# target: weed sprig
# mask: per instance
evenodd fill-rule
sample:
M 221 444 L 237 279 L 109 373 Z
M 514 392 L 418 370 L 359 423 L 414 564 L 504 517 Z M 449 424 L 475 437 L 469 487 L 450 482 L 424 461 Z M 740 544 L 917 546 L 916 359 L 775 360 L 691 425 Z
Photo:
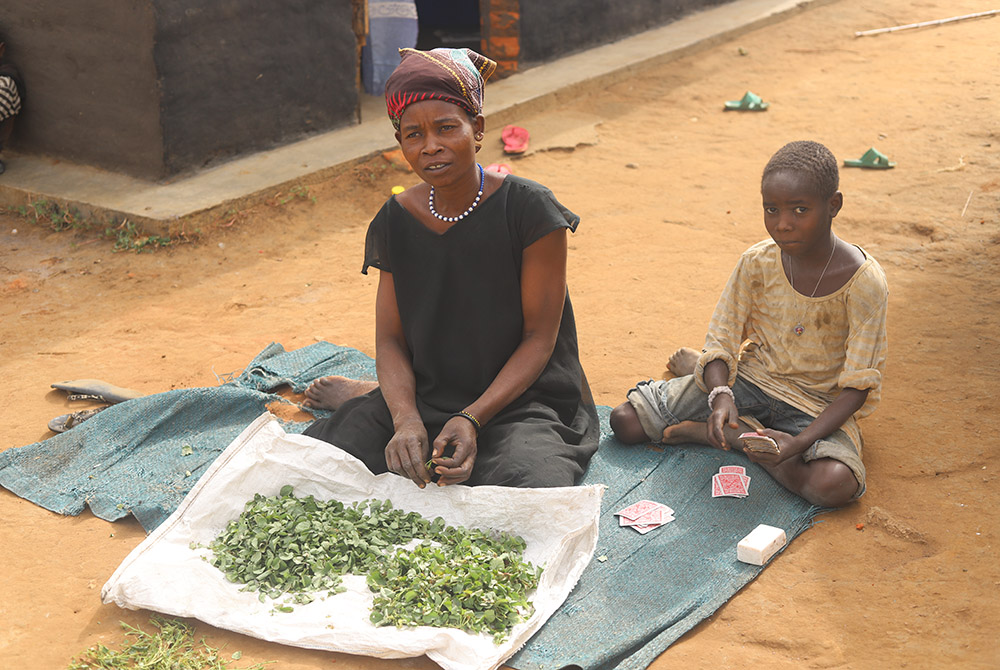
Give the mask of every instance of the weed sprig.
M 101 644 L 91 647 L 78 660 L 70 663 L 67 670 L 126 670 L 131 668 L 147 670 L 227 670 L 230 662 L 221 658 L 218 649 L 208 646 L 202 638 L 199 644 L 195 643 L 191 626 L 181 621 L 153 615 L 150 622 L 158 629 L 158 633 L 149 633 L 122 622 L 126 637 L 133 639 L 117 651 Z M 265 664 L 259 662 L 245 670 L 263 670 Z M 240 653 L 236 652 L 230 658 L 239 659 Z

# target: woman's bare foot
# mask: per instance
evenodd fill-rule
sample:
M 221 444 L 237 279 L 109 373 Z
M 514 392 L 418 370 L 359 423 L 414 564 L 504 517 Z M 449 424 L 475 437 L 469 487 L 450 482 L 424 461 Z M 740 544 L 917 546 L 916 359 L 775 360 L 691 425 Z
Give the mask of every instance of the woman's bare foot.
M 662 443 L 667 444 L 676 444 L 693 443 L 705 445 L 709 445 L 707 423 L 703 422 L 687 421 L 683 421 L 677 424 L 669 426 L 664 430 Z
M 700 356 L 700 352 L 694 349 L 687 347 L 681 347 L 672 354 L 668 360 L 667 369 L 674 375 L 678 377 L 689 375 L 694 373 L 697 362 Z
M 306 399 L 303 404 L 309 407 L 320 409 L 335 410 L 350 399 L 363 395 L 377 388 L 378 383 L 374 381 L 365 381 L 352 379 L 341 376 L 327 376 L 315 380 L 305 391 Z

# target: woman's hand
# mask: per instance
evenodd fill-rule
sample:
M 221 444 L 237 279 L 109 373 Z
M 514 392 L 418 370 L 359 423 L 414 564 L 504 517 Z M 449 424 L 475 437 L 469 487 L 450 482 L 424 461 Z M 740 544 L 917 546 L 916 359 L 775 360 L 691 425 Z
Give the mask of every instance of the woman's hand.
M 433 471 L 439 475 L 438 485 L 442 486 L 461 483 L 467 480 L 471 475 L 475 463 L 477 452 L 477 436 L 475 428 L 470 421 L 461 417 L 453 417 L 445 424 L 440 433 L 434 441 L 432 454 L 433 464 Z M 452 457 L 443 457 L 444 449 L 449 446 L 453 446 L 454 450 Z
M 732 398 L 725 394 L 720 394 L 714 399 L 713 410 L 707 421 L 707 437 L 712 446 L 726 450 L 730 449 L 725 437 L 725 428 L 736 430 L 740 427 L 738 411 Z
M 413 420 L 400 425 L 385 448 L 385 458 L 389 471 L 409 478 L 422 489 L 431 479 L 431 474 L 425 466 L 429 450 L 429 439 L 425 427 L 421 421 Z

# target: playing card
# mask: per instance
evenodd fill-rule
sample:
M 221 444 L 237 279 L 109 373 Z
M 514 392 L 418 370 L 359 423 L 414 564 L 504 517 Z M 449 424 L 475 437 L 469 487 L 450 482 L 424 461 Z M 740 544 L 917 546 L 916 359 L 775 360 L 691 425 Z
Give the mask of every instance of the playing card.
M 738 474 L 724 473 L 716 475 L 723 495 L 728 496 L 745 496 L 749 493 L 746 488 L 746 484 L 741 477 L 745 477 Z
M 633 504 L 615 513 L 619 518 L 619 526 L 624 527 L 630 527 L 641 534 L 645 534 L 658 527 L 674 520 L 673 510 L 664 504 L 646 500 Z
M 631 526 L 632 528 L 641 534 L 645 534 L 659 527 L 659 524 L 655 525 L 637 525 Z
M 663 508 L 657 508 L 648 512 L 647 512 L 636 518 L 631 520 L 632 525 L 638 525 L 661 524 L 664 512 Z
M 744 474 L 745 470 L 740 466 L 721 466 L 719 472 L 712 477 L 712 497 L 732 497 L 743 498 L 748 496 L 750 480 L 751 478 Z
M 642 500 L 626 507 L 614 514 L 630 519 L 635 519 L 645 514 L 662 506 L 661 504 L 653 501 L 646 500 Z
M 618 526 L 661 526 L 674 520 L 674 515 L 665 512 L 655 517 L 656 520 L 651 520 L 651 517 L 644 517 L 634 520 L 623 517 L 618 517 Z

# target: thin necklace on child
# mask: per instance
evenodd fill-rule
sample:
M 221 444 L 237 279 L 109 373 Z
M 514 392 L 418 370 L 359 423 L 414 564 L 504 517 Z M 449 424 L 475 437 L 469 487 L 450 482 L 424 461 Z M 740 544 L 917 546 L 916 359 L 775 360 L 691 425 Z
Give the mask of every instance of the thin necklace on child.
M 815 297 L 819 287 L 831 263 L 839 242 L 839 238 L 835 238 L 835 242 L 833 248 L 826 264 L 809 297 L 811 298 Z M 794 292 L 796 290 L 794 280 L 794 269 L 793 258 L 789 256 L 789 280 Z M 805 328 L 802 324 L 800 319 L 799 323 L 792 329 L 798 337 L 804 333 Z

